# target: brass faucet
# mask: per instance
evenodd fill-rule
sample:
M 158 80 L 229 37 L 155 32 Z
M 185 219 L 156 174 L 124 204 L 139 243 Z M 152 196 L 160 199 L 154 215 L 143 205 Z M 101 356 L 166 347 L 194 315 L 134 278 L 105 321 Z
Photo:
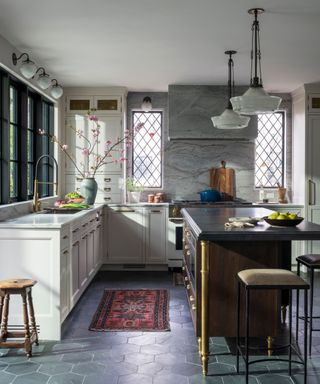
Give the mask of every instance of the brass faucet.
M 35 168 L 34 188 L 33 195 L 33 212 L 39 212 L 41 209 L 41 202 L 39 201 L 38 188 L 38 184 L 52 184 L 56 186 L 56 194 L 58 194 L 58 164 L 56 160 L 53 156 L 46 154 L 39 157 L 36 163 Z M 40 162 L 43 158 L 47 158 L 52 159 L 56 167 L 56 181 L 54 182 L 38 181 L 37 177 L 38 167 Z

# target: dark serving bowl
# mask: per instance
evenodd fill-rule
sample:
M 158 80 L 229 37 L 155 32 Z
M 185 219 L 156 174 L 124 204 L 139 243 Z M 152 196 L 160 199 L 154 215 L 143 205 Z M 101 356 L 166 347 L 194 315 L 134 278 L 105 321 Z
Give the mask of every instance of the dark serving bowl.
M 282 219 L 284 220 L 278 219 L 270 219 L 267 217 L 263 217 L 264 221 L 265 221 L 270 225 L 274 226 L 289 227 L 295 226 L 301 223 L 304 219 L 303 217 L 299 217 L 296 219 Z

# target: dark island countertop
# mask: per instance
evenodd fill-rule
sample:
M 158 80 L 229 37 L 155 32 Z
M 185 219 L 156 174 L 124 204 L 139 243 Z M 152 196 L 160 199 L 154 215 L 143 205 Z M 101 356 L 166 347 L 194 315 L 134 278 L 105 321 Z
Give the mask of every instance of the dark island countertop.
M 293 240 L 320 240 L 320 225 L 305 221 L 294 227 L 273 227 L 263 221 L 259 222 L 255 227 L 235 228 L 225 228 L 224 224 L 227 222 L 230 217 L 262 217 L 267 216 L 272 212 L 264 208 L 248 207 L 202 208 L 188 208 L 182 209 L 182 213 L 189 226 L 199 240 L 220 241 L 274 241 L 278 240 L 282 241 Z

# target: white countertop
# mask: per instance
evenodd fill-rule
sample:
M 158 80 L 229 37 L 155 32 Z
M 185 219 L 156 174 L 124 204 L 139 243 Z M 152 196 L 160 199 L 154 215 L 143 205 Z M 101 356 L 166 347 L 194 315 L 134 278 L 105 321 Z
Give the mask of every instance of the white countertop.
M 83 210 L 79 212 L 72 214 L 49 214 L 33 213 L 10 219 L 0 222 L 0 229 L 10 229 L 31 228 L 54 229 L 59 229 L 64 225 L 76 220 L 80 219 L 86 215 L 93 212 L 98 209 L 104 206 L 104 204 L 100 204 L 88 209 Z

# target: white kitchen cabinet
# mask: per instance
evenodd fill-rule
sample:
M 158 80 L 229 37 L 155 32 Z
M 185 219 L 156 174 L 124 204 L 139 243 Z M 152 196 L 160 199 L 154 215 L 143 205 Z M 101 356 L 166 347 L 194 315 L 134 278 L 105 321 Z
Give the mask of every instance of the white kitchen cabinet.
M 77 238 L 72 245 L 71 257 L 70 276 L 70 307 L 73 308 L 80 296 L 79 272 L 79 266 L 80 246 L 80 242 Z
M 89 110 L 92 114 L 101 115 L 105 115 L 120 114 L 122 111 L 122 96 L 108 95 L 93 96 L 89 95 L 71 95 L 66 97 L 66 114 L 81 114 L 86 115 Z
M 293 198 L 297 201 L 301 201 L 305 206 L 305 219 L 314 223 L 320 224 L 320 153 L 319 149 L 320 137 L 320 88 L 319 84 L 305 84 L 304 86 L 293 92 Z M 320 253 L 320 241 L 308 241 L 305 245 L 305 253 Z
M 148 207 L 145 210 L 146 227 L 145 225 L 146 233 L 146 264 L 162 264 L 167 263 L 166 252 L 167 234 L 166 236 L 167 213 L 166 215 L 167 210 L 163 207 L 156 207 L 152 208 Z
M 85 137 L 89 139 L 91 143 L 94 143 L 95 139 L 92 135 L 92 129 L 97 128 L 94 122 L 89 120 L 87 116 L 83 115 L 72 115 L 65 118 L 65 136 L 64 143 L 68 145 L 68 153 L 71 153 L 79 168 L 83 170 L 82 162 L 84 165 L 87 159 L 82 153 L 83 148 L 91 149 Z M 122 116 L 101 116 L 99 119 L 100 132 L 99 139 L 99 143 L 95 144 L 94 153 L 104 154 L 106 142 L 109 140 L 111 143 L 115 143 L 119 138 L 123 137 L 123 131 Z M 99 169 L 99 173 L 114 172 L 121 173 L 122 167 L 122 162 L 113 162 L 123 157 L 120 151 L 123 148 L 120 144 L 112 153 L 112 158 L 107 158 L 108 164 Z M 73 162 L 65 155 L 65 169 L 67 174 L 79 174 Z M 82 136 L 75 132 L 82 132 Z
M 132 264 L 130 265 L 144 264 L 145 259 L 144 244 L 144 221 L 143 208 L 127 206 L 118 206 L 114 207 L 108 207 L 107 224 L 108 247 L 106 263 L 117 264 Z
M 61 233 L 60 240 L 60 249 L 61 247 L 60 256 L 60 317 L 61 324 L 65 319 L 69 313 L 70 301 L 70 283 L 69 285 L 70 276 L 70 227 L 66 226 Z
M 125 267 L 136 267 L 150 265 L 163 265 L 167 264 L 166 250 L 167 238 L 166 232 L 167 214 L 167 207 L 160 206 L 148 207 L 133 205 L 119 205 L 117 206 L 109 206 L 107 209 L 107 231 L 108 235 L 107 242 L 107 255 L 105 259 L 106 264 L 116 264 Z

